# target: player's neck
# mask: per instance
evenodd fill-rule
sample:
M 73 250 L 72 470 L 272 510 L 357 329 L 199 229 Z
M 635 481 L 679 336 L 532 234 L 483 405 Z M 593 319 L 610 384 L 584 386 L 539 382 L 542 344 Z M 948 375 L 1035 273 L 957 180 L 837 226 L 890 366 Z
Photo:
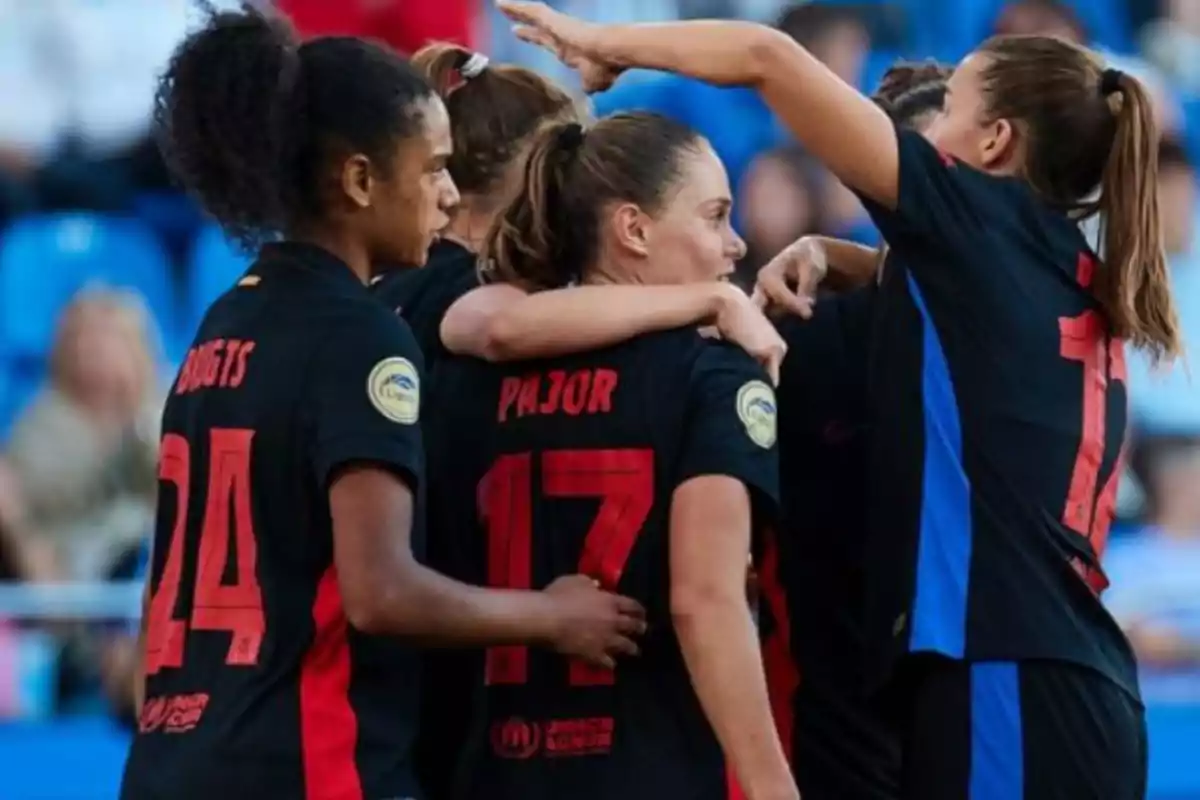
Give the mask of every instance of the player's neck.
M 496 215 L 493 210 L 481 207 L 470 199 L 464 197 L 447 228 L 442 234 L 443 238 L 453 241 L 474 252 L 478 252 L 482 247 Z
M 314 230 L 297 230 L 290 233 L 287 238 L 297 242 L 313 245 L 321 248 L 344 262 L 359 280 L 365 285 L 369 283 L 372 273 L 371 260 L 365 249 L 349 242 L 345 238 L 329 232 Z

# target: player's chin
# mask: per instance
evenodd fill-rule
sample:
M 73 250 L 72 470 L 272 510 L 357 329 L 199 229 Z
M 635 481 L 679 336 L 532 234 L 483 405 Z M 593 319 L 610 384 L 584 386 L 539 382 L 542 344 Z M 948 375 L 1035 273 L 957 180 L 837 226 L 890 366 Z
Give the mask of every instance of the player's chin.
M 412 267 L 423 267 L 427 263 L 429 250 L 434 240 L 434 236 L 427 236 L 416 246 L 412 250 L 402 262 Z

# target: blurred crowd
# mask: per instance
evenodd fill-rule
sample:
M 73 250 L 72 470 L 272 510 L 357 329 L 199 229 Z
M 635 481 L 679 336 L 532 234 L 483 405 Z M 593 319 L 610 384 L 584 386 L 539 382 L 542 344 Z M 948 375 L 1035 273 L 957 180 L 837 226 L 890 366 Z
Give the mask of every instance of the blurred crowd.
M 150 138 L 156 76 L 195 16 L 194 0 L 0 0 L 0 251 L 0 581 L 29 582 L 137 580 L 145 568 L 147 535 L 153 523 L 158 415 L 166 385 L 206 303 L 233 281 L 244 263 L 174 188 Z M 774 21 L 849 82 L 869 88 L 888 64 L 900 57 L 953 61 L 990 33 L 1051 33 L 1087 43 L 1152 87 L 1164 136 L 1160 146 L 1161 206 L 1183 326 L 1192 352 L 1200 351 L 1200 211 L 1196 165 L 1200 155 L 1200 0 L 913 0 L 788 3 L 777 0 L 557 0 L 555 4 L 588 18 L 624 20 L 719 15 Z M 1112 537 L 1105 565 L 1113 582 L 1107 602 L 1131 634 L 1147 668 L 1200 673 L 1200 389 L 1185 364 L 1165 372 L 1133 357 L 1129 381 L 1137 432 L 1121 497 L 1122 524 Z M 738 224 L 749 245 L 743 278 L 802 234 L 829 234 L 871 243 L 878 238 L 855 198 L 790 141 L 753 91 L 710 87 L 670 76 L 631 74 L 595 101 L 597 114 L 632 108 L 655 110 L 688 122 L 711 139 L 736 185 Z M 127 707 L 132 633 L 127 625 L 82 625 L 72 621 L 6 623 L 0 603 L 0 716 Z M 430 39 L 451 40 L 571 79 L 540 53 L 514 40 L 484 0 L 277 0 L 304 34 L 369 34 L 408 52 Z M 36 663 L 44 691 L 30 693 L 20 681 Z

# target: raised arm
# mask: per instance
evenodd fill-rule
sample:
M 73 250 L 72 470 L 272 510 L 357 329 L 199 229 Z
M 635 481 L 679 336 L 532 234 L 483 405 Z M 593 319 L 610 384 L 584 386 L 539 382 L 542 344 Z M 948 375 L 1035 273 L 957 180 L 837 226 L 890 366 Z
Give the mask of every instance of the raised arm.
M 695 21 L 655 24 L 593 25 L 552 10 L 543 3 L 500 1 L 497 7 L 518 25 L 517 33 L 521 38 L 554 51 L 564 62 L 580 71 L 588 89 L 605 88 L 624 68 L 647 68 L 677 73 L 715 84 L 754 87 L 806 149 L 826 165 L 842 182 L 887 208 L 895 208 L 898 195 L 898 150 L 894 126 L 882 109 L 839 78 L 800 45 L 781 32 L 759 24 L 734 21 Z

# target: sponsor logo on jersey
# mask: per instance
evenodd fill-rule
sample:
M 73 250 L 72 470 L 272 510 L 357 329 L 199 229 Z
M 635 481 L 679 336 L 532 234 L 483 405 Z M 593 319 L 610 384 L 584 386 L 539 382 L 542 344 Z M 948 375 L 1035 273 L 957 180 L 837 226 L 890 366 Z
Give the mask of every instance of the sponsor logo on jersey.
M 767 449 L 775 444 L 777 432 L 777 410 L 774 392 L 766 383 L 756 380 L 745 383 L 739 390 L 736 399 L 736 410 L 749 438 L 758 446 Z
M 411 425 L 418 421 L 420 404 L 420 376 L 411 361 L 401 357 L 389 357 L 378 362 L 373 368 L 368 376 L 367 387 L 368 396 L 375 409 L 388 419 L 399 424 Z

